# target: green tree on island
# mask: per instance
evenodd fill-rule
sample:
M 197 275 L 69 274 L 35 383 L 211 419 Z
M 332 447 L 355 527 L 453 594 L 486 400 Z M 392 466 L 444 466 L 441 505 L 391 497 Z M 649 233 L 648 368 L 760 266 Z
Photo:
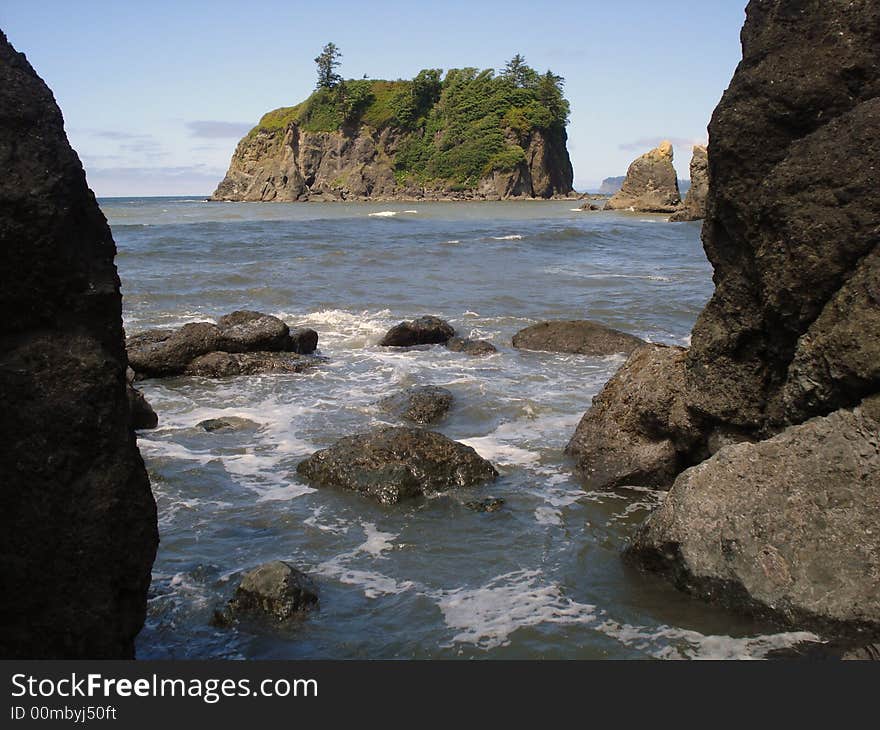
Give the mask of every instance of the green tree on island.
M 337 86 L 343 78 L 334 71 L 341 63 L 342 53 L 334 43 L 330 42 L 324 46 L 320 55 L 314 59 L 318 69 L 318 79 L 317 88 L 322 88 L 331 89 Z
M 533 69 L 527 65 L 525 57 L 517 53 L 506 65 L 500 76 L 513 83 L 516 88 L 534 88 L 538 81 L 538 73 Z

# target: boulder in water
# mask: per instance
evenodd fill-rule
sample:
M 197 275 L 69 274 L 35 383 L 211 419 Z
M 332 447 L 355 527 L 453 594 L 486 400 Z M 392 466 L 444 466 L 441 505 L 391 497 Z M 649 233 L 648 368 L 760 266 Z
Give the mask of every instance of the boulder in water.
M 429 424 L 438 422 L 446 416 L 453 402 L 453 394 L 448 389 L 435 386 L 418 386 L 406 389 L 402 392 L 382 399 L 378 404 L 384 409 L 392 412 L 400 418 L 419 424 Z
M 673 165 L 673 145 L 665 140 L 656 148 L 644 154 L 631 164 L 621 189 L 610 198 L 605 207 L 606 210 L 632 210 L 637 212 L 658 213 L 673 213 L 681 203 L 677 174 Z
M 514 335 L 512 343 L 515 348 L 527 350 L 567 353 L 595 356 L 606 356 L 620 353 L 629 354 L 645 343 L 641 339 L 597 323 L 585 320 L 557 320 L 541 322 L 521 330 Z
M 498 353 L 497 348 L 490 342 L 486 340 L 452 337 L 447 341 L 446 345 L 449 350 L 466 354 L 472 356 L 486 356 Z
M 391 347 L 407 347 L 421 345 L 444 344 L 455 335 L 454 328 L 446 321 L 434 316 L 423 316 L 415 320 L 402 322 L 390 329 L 379 343 L 380 346 Z
M 225 626 L 241 619 L 267 619 L 279 623 L 304 616 L 308 611 L 316 609 L 319 602 L 315 583 L 305 574 L 285 561 L 274 561 L 260 566 L 244 574 L 233 596 L 225 608 L 216 612 L 213 621 L 214 625 Z

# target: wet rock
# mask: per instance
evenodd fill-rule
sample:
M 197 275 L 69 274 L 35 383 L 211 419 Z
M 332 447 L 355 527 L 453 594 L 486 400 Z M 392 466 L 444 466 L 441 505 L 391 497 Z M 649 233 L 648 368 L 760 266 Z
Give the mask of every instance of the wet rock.
M 624 182 L 620 190 L 612 196 L 605 206 L 605 210 L 633 210 L 637 212 L 664 213 L 673 213 L 681 203 L 677 174 L 673 165 L 673 148 L 671 142 L 665 141 L 655 149 L 641 156 L 630 165 Z
M 495 512 L 499 510 L 503 507 L 505 500 L 500 498 L 491 498 L 483 500 L 465 502 L 464 506 L 469 509 L 476 512 L 487 513 Z
M 623 486 L 646 486 L 656 488 L 668 488 L 685 465 L 687 456 L 700 437 L 700 431 L 693 422 L 682 398 L 686 352 L 683 348 L 649 344 L 637 349 L 593 401 L 593 405 L 580 422 L 565 452 L 573 459 L 587 489 L 605 490 Z
M 379 406 L 405 420 L 421 424 L 429 424 L 438 422 L 446 416 L 453 403 L 453 393 L 447 389 L 435 386 L 419 386 L 406 389 L 400 393 L 379 400 Z
M 253 311 L 239 310 L 222 317 L 216 322 L 222 339 L 221 345 L 213 349 L 234 353 L 262 351 L 282 351 L 291 349 L 290 332 L 289 327 L 282 321 L 276 317 Z
M 290 352 L 260 352 L 240 353 L 213 352 L 196 358 L 189 363 L 183 372 L 186 375 L 216 378 L 275 373 L 300 373 L 316 366 L 322 361 L 318 358 L 300 355 Z
M 158 416 L 142 393 L 130 384 L 127 384 L 127 393 L 131 422 L 131 427 L 136 430 L 144 430 L 155 429 L 158 424 Z
M 454 328 L 446 321 L 434 316 L 423 316 L 415 320 L 402 322 L 390 329 L 379 343 L 380 346 L 406 347 L 419 345 L 444 344 L 455 335 Z
M 645 342 L 639 338 L 588 320 L 560 320 L 539 323 L 526 328 L 515 334 L 512 341 L 513 346 L 519 349 L 577 354 L 593 356 L 605 356 L 619 353 L 630 354 Z
M 647 568 L 667 575 L 681 588 L 701 597 L 760 614 L 770 614 L 794 625 L 846 631 L 880 631 L 880 596 L 876 578 L 880 573 L 880 532 L 877 528 L 877 506 L 880 502 L 880 423 L 869 415 L 871 408 L 838 411 L 789 428 L 776 437 L 761 442 L 732 445 L 679 476 L 665 501 L 640 529 L 626 553 L 630 559 Z
M 696 144 L 693 149 L 693 156 L 690 166 L 691 185 L 687 193 L 684 203 L 669 219 L 673 222 L 681 222 L 701 220 L 705 217 L 709 183 L 708 172 L 708 147 Z
M 309 611 L 317 609 L 319 600 L 315 584 L 309 577 L 288 563 L 281 561 L 274 561 L 258 567 L 244 574 L 239 585 L 226 607 L 215 612 L 212 624 L 219 626 L 227 626 L 240 619 L 266 619 L 279 623 L 302 617 Z
M 133 659 L 136 637 L 144 622 L 152 566 L 158 542 L 156 507 L 130 422 L 120 293 L 112 234 L 88 184 L 81 164 L 65 137 L 62 115 L 46 85 L 0 31 L 0 267 L 0 400 L 4 406 L 0 424 L 0 653 L 4 659 Z
M 311 484 L 322 487 L 335 487 L 353 490 L 385 504 L 394 504 L 404 499 L 475 486 L 495 479 L 498 473 L 489 462 L 483 459 L 470 447 L 451 440 L 441 434 L 416 428 L 382 428 L 342 439 L 329 448 L 317 452 L 297 466 L 297 473 Z
M 201 355 L 222 349 L 224 340 L 218 327 L 211 323 L 201 322 L 188 324 L 175 331 L 167 330 L 152 330 L 129 337 L 127 344 L 129 363 L 138 375 L 144 377 L 163 377 L 182 373 L 190 362 Z
M 309 355 L 314 353 L 317 349 L 319 337 L 317 332 L 313 329 L 304 327 L 291 329 L 289 335 L 289 344 L 288 349 L 292 352 L 304 355 Z
M 244 418 L 231 416 L 213 419 L 209 419 L 202 421 L 197 424 L 197 428 L 201 428 L 209 433 L 220 432 L 225 432 L 248 429 L 256 429 L 260 426 L 253 421 Z
M 468 338 L 452 337 L 447 341 L 446 345 L 449 350 L 462 353 L 473 356 L 486 356 L 498 353 L 497 348 L 490 342 L 486 340 L 476 340 Z

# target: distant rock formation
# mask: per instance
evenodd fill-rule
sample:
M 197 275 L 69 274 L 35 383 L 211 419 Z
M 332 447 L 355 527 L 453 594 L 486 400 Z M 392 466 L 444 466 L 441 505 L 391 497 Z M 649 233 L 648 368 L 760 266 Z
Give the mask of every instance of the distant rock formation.
M 705 218 L 709 184 L 708 171 L 708 147 L 696 144 L 693 149 L 693 155 L 690 167 L 691 184 L 683 204 L 669 219 L 673 222 L 681 222 L 701 220 Z
M 880 167 L 880 8 L 876 3 L 805 0 L 751 0 L 742 36 L 744 57 L 711 120 L 708 159 L 711 179 L 702 242 L 714 269 L 715 293 L 695 324 L 688 353 L 671 356 L 666 350 L 636 351 L 599 397 L 578 430 L 597 434 L 621 432 L 616 454 L 590 446 L 577 434 L 572 448 L 580 469 L 612 487 L 636 473 L 640 484 L 668 485 L 682 468 L 663 506 L 642 526 L 628 555 L 641 566 L 666 574 L 680 587 L 703 597 L 779 617 L 793 624 L 875 636 L 880 635 L 880 480 L 878 473 L 880 421 L 880 199 L 875 195 Z M 670 373 L 657 394 L 641 386 L 651 372 Z
M 613 177 L 605 178 L 602 182 L 598 192 L 605 195 L 613 195 L 620 191 L 626 178 L 625 176 L 621 176 L 617 177 Z
M 114 264 L 115 246 L 111 232 L 87 184 L 80 161 L 65 137 L 62 117 L 50 90 L 0 31 L 0 159 L 4 160 L 0 188 L 0 396 L 3 406 L 0 437 L 0 658 L 81 659 L 134 658 L 134 642 L 146 616 L 147 594 L 158 541 L 156 506 L 130 421 L 119 278 Z
M 626 178 L 620 190 L 606 204 L 606 210 L 633 210 L 638 212 L 673 213 L 681 203 L 677 174 L 673 165 L 673 145 L 665 140 L 656 148 L 638 158 L 629 167 Z

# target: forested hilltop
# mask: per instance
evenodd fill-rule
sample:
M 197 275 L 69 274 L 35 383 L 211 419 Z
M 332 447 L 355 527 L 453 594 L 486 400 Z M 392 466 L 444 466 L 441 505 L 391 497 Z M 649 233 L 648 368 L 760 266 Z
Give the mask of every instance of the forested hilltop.
M 539 74 L 517 54 L 499 74 L 491 69 L 425 69 L 409 80 L 342 79 L 335 74 L 333 63 L 321 65 L 322 56 L 328 53 L 329 44 L 319 58 L 319 87 L 302 103 L 268 112 L 237 146 L 228 172 L 213 198 L 225 200 L 278 200 L 400 198 L 470 198 L 551 197 L 572 192 L 572 170 L 566 147 L 569 105 L 563 94 L 563 79 L 550 71 Z

